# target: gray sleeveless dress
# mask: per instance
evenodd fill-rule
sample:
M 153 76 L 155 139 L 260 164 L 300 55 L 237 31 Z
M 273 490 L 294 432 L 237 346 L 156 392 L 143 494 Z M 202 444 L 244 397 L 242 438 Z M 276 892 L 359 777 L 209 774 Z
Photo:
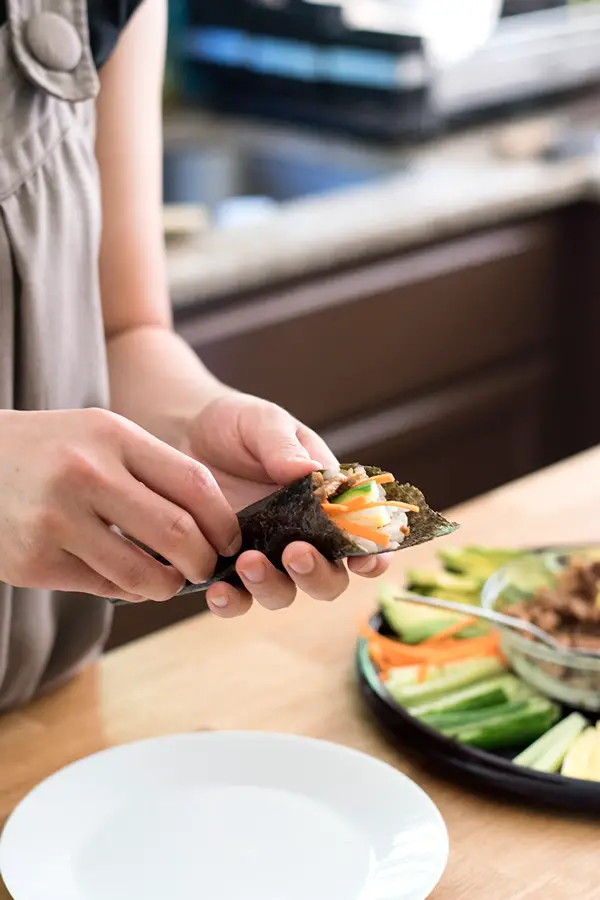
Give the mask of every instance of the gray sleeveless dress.
M 85 0 L 42 0 L 17 0 L 8 0 L 8 23 L 0 28 L 0 409 L 43 410 L 108 405 L 108 384 L 98 280 L 100 221 L 99 183 L 94 154 L 94 111 L 99 82 L 90 50 Z M 26 702 L 39 693 L 57 686 L 99 653 L 110 625 L 110 603 L 85 595 L 16 589 L 0 582 L 0 712 Z

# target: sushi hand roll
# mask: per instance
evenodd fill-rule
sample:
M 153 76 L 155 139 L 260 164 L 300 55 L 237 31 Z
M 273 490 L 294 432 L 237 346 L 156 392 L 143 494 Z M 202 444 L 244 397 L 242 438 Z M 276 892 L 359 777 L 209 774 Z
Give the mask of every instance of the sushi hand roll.
M 282 553 L 291 542 L 302 541 L 310 543 L 329 561 L 393 551 L 428 541 L 454 531 L 459 526 L 430 509 L 421 491 L 409 484 L 399 484 L 391 474 L 374 467 L 351 464 L 336 469 L 313 473 L 277 491 L 238 513 L 243 545 L 236 557 L 219 557 L 212 580 L 201 584 L 186 583 L 179 593 L 185 594 L 204 590 L 219 580 L 239 587 L 242 583 L 235 570 L 236 558 L 246 550 L 257 550 L 263 553 L 276 568 L 283 570 Z M 168 562 L 145 546 L 146 551 L 163 562 Z
M 321 501 L 321 508 L 325 514 L 343 534 L 347 542 L 355 545 L 347 555 L 368 554 L 397 550 L 411 535 L 409 515 L 418 515 L 422 507 L 416 503 L 395 499 L 398 494 L 394 477 L 388 473 L 368 471 L 363 467 L 356 465 L 339 472 L 318 473 L 313 477 L 314 493 Z
M 233 557 L 218 557 L 215 572 L 210 580 L 201 584 L 186 583 L 178 594 L 201 592 L 220 580 L 239 587 L 242 583 L 235 569 L 238 556 L 247 550 L 257 550 L 263 553 L 275 567 L 283 571 L 282 557 L 284 549 L 293 541 L 309 542 L 329 561 L 399 550 L 449 534 L 459 527 L 431 509 L 419 489 L 409 484 L 399 484 L 393 475 L 375 467 L 350 464 L 335 469 L 313 473 L 277 491 L 238 513 L 242 540 L 241 550 Z M 140 545 L 147 552 L 164 563 L 169 562 L 145 546 Z M 110 601 L 117 606 L 128 601 Z
M 393 475 L 374 467 L 353 464 L 341 466 L 339 470 L 316 473 L 311 476 L 314 496 L 319 500 L 322 511 L 337 529 L 336 546 L 328 557 L 334 559 L 393 551 L 428 541 L 456 530 L 459 525 L 450 522 L 429 507 L 421 491 L 412 485 L 398 483 Z

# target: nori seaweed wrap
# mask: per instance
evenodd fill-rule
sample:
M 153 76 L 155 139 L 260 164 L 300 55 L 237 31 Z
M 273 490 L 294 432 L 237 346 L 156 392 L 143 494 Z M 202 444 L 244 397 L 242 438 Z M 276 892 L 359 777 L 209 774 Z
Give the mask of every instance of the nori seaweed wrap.
M 376 467 L 347 464 L 337 470 L 310 474 L 238 512 L 243 545 L 235 557 L 218 557 L 215 571 L 210 581 L 196 585 L 188 583 L 178 593 L 183 594 L 205 590 L 213 583 L 221 580 L 237 586 L 242 584 L 235 570 L 236 558 L 244 551 L 257 550 L 263 553 L 275 567 L 283 570 L 282 555 L 286 546 L 295 541 L 308 542 L 330 561 L 351 557 L 398 550 L 416 545 L 450 533 L 458 527 L 430 508 L 420 490 L 409 484 L 400 484 L 389 474 Z

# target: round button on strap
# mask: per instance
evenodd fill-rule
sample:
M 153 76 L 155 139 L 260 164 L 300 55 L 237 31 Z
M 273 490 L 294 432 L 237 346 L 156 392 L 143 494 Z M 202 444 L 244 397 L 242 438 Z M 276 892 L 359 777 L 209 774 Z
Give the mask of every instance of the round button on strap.
M 82 44 L 79 36 L 75 28 L 68 20 L 57 14 L 49 12 L 43 12 L 33 16 L 27 23 L 25 37 L 29 51 L 40 65 L 49 70 L 60 72 L 72 72 L 78 65 L 82 56 Z

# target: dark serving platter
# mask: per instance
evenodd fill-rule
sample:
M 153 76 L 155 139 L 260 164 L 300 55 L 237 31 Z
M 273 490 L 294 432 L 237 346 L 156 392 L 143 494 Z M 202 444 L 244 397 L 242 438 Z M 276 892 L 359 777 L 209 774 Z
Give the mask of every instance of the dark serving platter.
M 396 702 L 386 689 L 369 657 L 366 641 L 362 638 L 357 645 L 356 664 L 359 687 L 364 700 L 375 718 L 395 743 L 416 754 L 420 760 L 451 777 L 480 790 L 502 794 L 512 798 L 582 813 L 600 815 L 600 783 L 568 778 L 559 774 L 546 774 L 513 764 L 510 758 L 524 748 L 516 747 L 513 754 L 503 755 L 474 748 L 459 743 L 422 723 Z M 371 627 L 381 633 L 389 633 L 381 615 L 377 614 L 370 621 Z

